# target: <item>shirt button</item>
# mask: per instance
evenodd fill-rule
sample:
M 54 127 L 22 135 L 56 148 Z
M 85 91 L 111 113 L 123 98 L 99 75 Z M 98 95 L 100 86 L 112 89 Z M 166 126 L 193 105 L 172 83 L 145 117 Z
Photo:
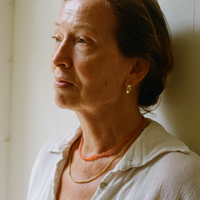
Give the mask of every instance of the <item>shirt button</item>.
M 103 182 L 100 183 L 100 188 L 102 189 L 106 187 L 107 185 L 107 183 Z

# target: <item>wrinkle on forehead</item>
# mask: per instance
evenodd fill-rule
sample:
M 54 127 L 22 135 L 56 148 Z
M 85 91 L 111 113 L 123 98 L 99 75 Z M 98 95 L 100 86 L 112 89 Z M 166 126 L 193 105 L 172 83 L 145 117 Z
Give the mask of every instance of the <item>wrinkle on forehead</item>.
M 63 19 L 73 19 L 74 21 L 75 22 L 79 20 L 83 21 L 89 19 L 93 21 L 94 20 L 99 21 L 100 19 L 98 15 L 99 11 L 97 10 L 102 11 L 102 8 L 107 9 L 108 9 L 104 0 L 81 0 L 77 1 L 71 0 L 67 0 L 62 6 L 60 14 Z

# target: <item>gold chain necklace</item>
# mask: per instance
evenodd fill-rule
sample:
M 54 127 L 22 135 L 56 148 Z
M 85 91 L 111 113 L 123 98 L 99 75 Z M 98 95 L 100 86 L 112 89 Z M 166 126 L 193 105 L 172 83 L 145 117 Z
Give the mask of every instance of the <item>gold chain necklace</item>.
M 71 174 L 71 168 L 72 154 L 75 148 L 78 144 L 79 139 L 72 149 L 69 156 L 69 166 L 68 170 L 69 176 L 72 181 L 76 183 L 82 184 L 83 183 L 88 183 L 96 179 L 105 172 L 112 163 L 113 161 L 119 157 L 124 153 L 131 143 L 135 142 L 135 141 L 139 136 L 145 128 L 150 123 L 146 123 L 146 119 L 144 124 L 141 128 L 128 143 L 122 150 L 122 151 L 119 152 L 106 166 L 102 171 L 92 178 L 84 181 L 78 181 L 74 180 Z

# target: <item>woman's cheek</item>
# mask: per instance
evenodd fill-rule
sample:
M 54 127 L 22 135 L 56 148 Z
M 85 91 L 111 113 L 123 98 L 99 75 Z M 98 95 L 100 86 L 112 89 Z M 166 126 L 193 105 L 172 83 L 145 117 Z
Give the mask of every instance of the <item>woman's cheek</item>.
M 102 60 L 104 60 L 103 56 L 100 55 L 100 52 L 96 51 L 92 51 L 87 48 L 85 49 L 82 48 L 80 51 L 80 49 L 75 51 L 74 56 L 74 65 L 77 75 L 81 78 L 83 78 L 91 80 L 97 79 L 100 74 L 101 74 L 102 66 Z

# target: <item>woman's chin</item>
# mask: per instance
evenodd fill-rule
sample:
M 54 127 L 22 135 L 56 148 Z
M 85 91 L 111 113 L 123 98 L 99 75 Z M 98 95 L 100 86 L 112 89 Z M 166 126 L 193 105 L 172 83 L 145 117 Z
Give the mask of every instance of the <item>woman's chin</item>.
M 60 95 L 55 95 L 55 102 L 58 107 L 64 109 L 68 109 L 68 104 L 69 104 L 67 100 L 64 96 Z
M 75 101 L 73 98 L 66 97 L 62 95 L 55 95 L 55 103 L 58 107 L 63 109 L 74 110 L 76 108 Z

